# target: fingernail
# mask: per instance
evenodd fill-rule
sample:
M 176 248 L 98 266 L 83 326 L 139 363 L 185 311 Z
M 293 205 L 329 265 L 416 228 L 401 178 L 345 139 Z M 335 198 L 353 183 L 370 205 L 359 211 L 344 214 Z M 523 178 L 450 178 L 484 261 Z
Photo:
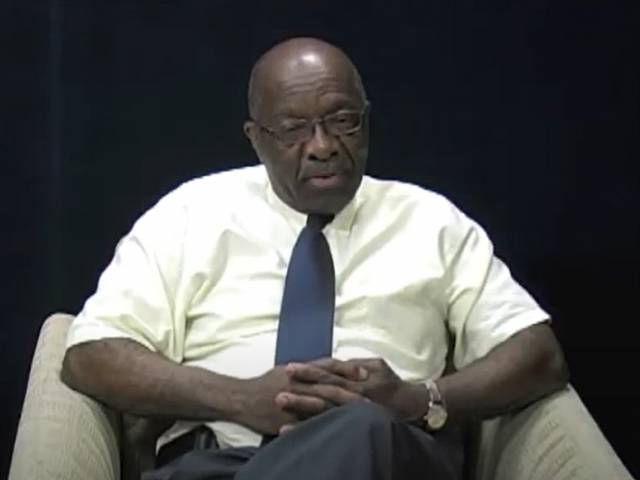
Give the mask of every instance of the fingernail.
M 365 380 L 368 376 L 368 372 L 365 368 L 361 367 L 360 366 L 358 370 L 359 376 L 359 377 L 361 380 Z
M 285 434 L 294 428 L 293 427 L 293 426 L 288 424 L 283 426 L 282 426 L 279 431 L 280 434 Z

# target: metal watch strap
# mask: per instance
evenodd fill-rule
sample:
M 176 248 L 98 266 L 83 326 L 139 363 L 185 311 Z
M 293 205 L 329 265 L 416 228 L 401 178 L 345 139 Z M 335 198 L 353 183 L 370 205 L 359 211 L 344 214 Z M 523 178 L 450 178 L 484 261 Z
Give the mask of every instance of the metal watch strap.
M 440 392 L 436 382 L 430 379 L 424 382 L 430 397 L 427 411 L 423 418 L 424 426 L 428 431 L 436 431 L 440 429 L 445 425 L 448 416 L 444 399 Z
M 428 379 L 425 383 L 430 395 L 429 407 L 433 403 L 440 404 L 444 404 L 444 401 L 435 381 L 430 379 Z

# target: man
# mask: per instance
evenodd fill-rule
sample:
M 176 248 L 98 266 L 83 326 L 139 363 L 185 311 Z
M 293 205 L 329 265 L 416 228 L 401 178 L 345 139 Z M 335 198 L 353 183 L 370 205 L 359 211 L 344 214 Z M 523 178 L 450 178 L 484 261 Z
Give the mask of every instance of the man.
M 160 441 L 171 453 L 168 464 L 145 474 L 144 478 L 331 479 L 458 479 L 461 474 L 460 439 L 456 427 L 465 422 L 506 413 L 566 385 L 567 372 L 561 350 L 548 324 L 548 317 L 495 257 L 485 232 L 443 197 L 415 186 L 364 177 L 369 131 L 369 105 L 360 76 L 346 54 L 323 41 L 302 38 L 285 41 L 264 54 L 252 71 L 249 89 L 249 114 L 244 129 L 262 165 L 216 174 L 189 182 L 165 197 L 136 223 L 130 233 L 119 243 L 114 260 L 102 275 L 97 289 L 71 327 L 62 375 L 68 385 L 128 414 L 153 420 L 163 428 L 178 420 Z M 327 333 L 314 323 L 323 307 L 299 307 L 323 288 L 323 273 L 317 273 L 318 282 L 292 296 L 286 291 L 317 277 L 311 272 L 291 281 L 299 269 L 296 250 L 305 232 L 315 229 L 314 240 L 333 267 L 329 269 L 332 322 L 327 353 L 306 359 L 303 351 L 280 362 L 281 350 L 304 346 Z M 213 430 L 219 449 L 172 448 L 205 422 Z M 288 335 L 285 312 L 293 301 L 300 310 Z M 445 370 L 448 355 L 457 371 Z

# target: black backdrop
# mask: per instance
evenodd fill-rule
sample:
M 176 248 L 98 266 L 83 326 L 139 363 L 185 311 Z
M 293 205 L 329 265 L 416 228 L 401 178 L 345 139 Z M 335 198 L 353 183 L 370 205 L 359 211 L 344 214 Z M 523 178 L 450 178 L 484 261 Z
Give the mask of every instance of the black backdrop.
M 248 72 L 259 54 L 277 41 L 295 35 L 316 35 L 342 46 L 360 68 L 373 106 L 370 174 L 416 182 L 446 194 L 485 227 L 516 276 L 552 314 L 572 370 L 572 381 L 623 460 L 638 475 L 640 471 L 636 453 L 640 433 L 636 335 L 638 283 L 638 149 L 640 82 L 638 1 L 577 1 L 334 2 L 128 1 L 90 2 L 77 0 L 3 1 L 0 39 L 7 61 L 3 61 L 0 152 L 4 172 L 2 194 L 2 328 L 0 332 L 1 390 L 0 477 L 6 472 L 37 331 L 46 315 L 55 311 L 76 312 L 95 285 L 98 273 L 109 260 L 116 242 L 138 216 L 166 191 L 192 176 L 256 162 L 241 132 Z

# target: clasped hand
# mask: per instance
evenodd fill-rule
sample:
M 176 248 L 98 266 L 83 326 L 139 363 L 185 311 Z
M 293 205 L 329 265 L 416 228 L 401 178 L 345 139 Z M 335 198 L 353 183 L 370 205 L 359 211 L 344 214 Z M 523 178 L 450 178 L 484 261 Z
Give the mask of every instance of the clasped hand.
M 263 375 L 252 380 L 252 400 L 245 411 L 249 417 L 245 423 L 253 429 L 266 434 L 283 433 L 292 428 L 299 422 L 334 407 L 357 401 L 371 401 L 384 406 L 404 420 L 412 420 L 418 418 L 423 412 L 426 402 L 426 389 L 422 386 L 409 383 L 400 379 L 384 360 L 376 358 L 358 359 L 343 361 L 331 358 L 326 358 L 306 363 L 293 363 L 276 367 Z

